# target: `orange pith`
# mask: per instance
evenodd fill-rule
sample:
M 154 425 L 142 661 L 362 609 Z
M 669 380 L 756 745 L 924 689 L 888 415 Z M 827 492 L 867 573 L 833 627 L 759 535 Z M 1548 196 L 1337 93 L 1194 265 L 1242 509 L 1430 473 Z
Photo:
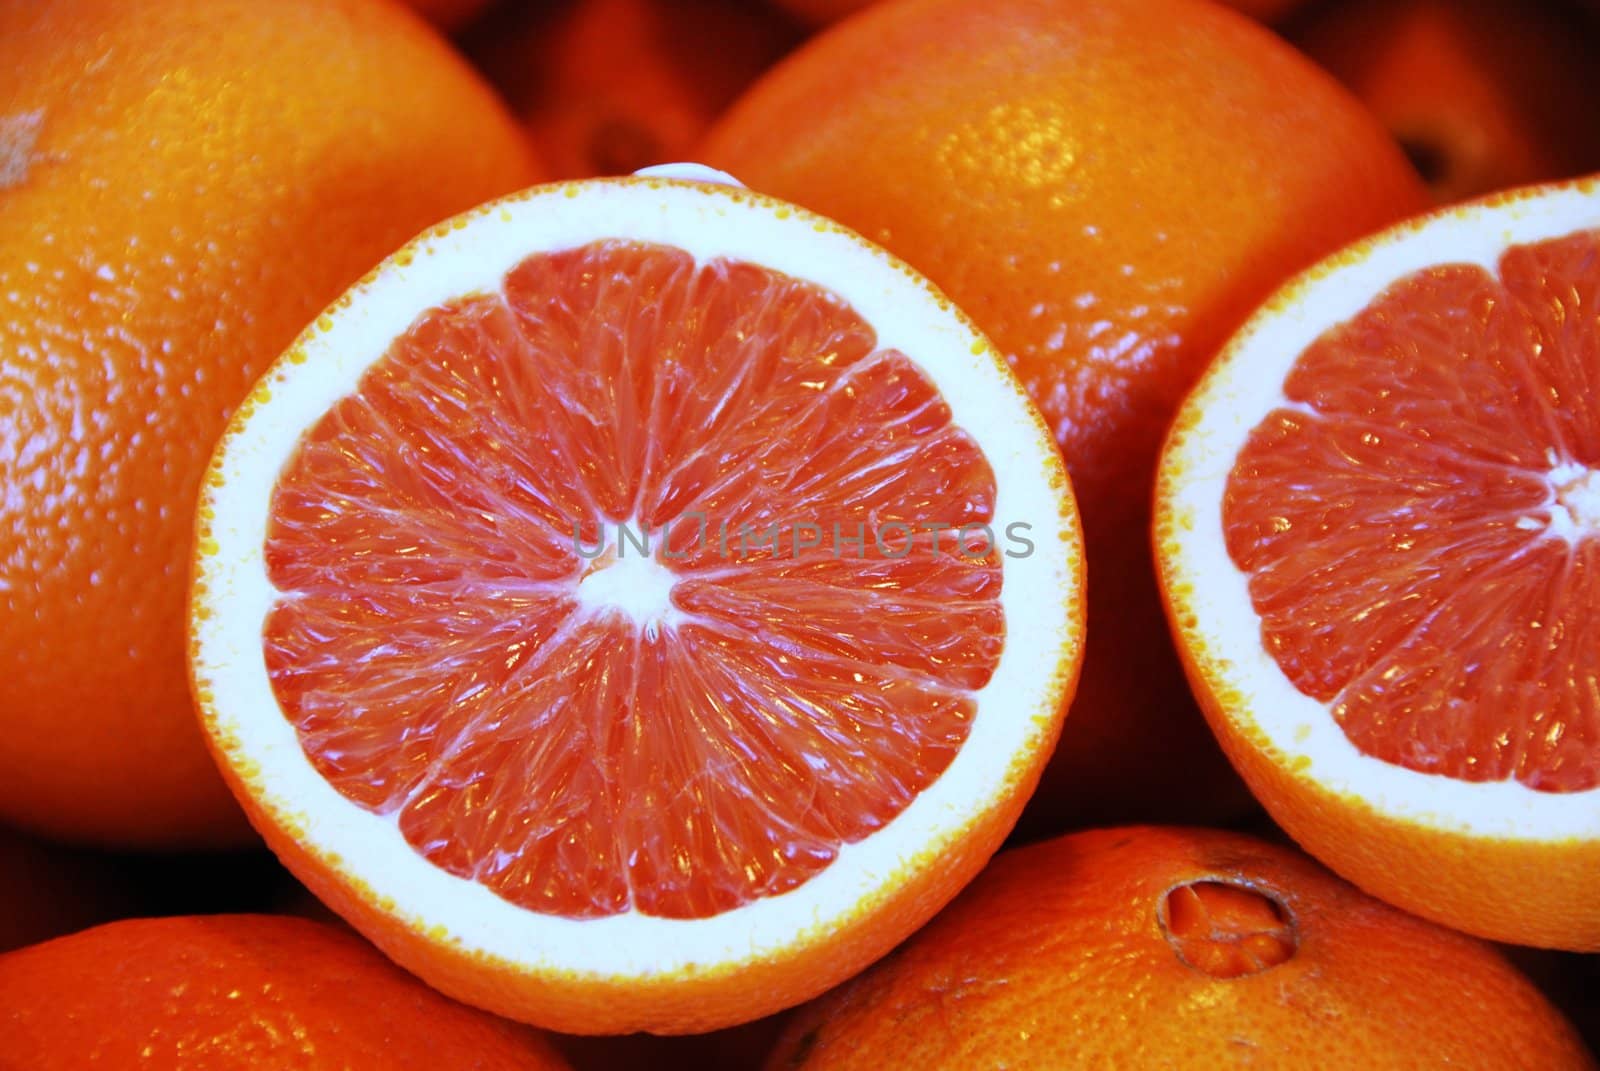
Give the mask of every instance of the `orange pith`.
M 1400 279 L 1357 316 L 1325 333 L 1299 359 L 1283 387 L 1288 402 L 1255 428 L 1231 471 L 1222 510 L 1229 555 L 1247 573 L 1266 648 L 1299 691 L 1330 704 L 1333 716 L 1360 751 L 1410 769 L 1471 781 L 1512 779 L 1542 792 L 1581 791 L 1600 783 L 1600 692 L 1592 656 L 1600 636 L 1589 609 L 1600 602 L 1600 545 L 1594 471 L 1600 463 L 1600 414 L 1593 406 L 1600 341 L 1580 327 L 1595 298 L 1600 231 L 1509 248 L 1493 275 L 1477 265 L 1443 265 Z
M 502 293 L 472 295 L 427 312 L 304 437 L 274 489 L 265 561 L 280 596 L 263 629 L 272 689 L 313 765 L 350 801 L 395 818 L 410 844 L 436 864 L 530 910 L 575 918 L 636 911 L 668 918 L 701 918 L 794 888 L 903 810 L 955 757 L 1004 642 L 999 553 L 979 527 L 994 520 L 995 478 L 977 444 L 957 425 L 935 387 L 905 354 L 878 349 L 872 327 L 829 291 L 768 269 L 638 242 L 607 241 L 527 258 L 507 275 Z

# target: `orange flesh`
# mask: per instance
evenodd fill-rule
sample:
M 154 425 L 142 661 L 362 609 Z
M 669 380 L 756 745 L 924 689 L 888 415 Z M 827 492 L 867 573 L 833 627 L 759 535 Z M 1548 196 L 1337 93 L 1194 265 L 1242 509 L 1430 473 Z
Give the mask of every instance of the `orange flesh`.
M 612 241 L 528 258 L 508 274 L 502 294 L 471 296 L 425 313 L 304 438 L 274 489 L 266 564 L 280 595 L 264 626 L 264 650 L 274 692 L 311 762 L 347 799 L 397 820 L 406 839 L 431 861 L 533 911 L 582 919 L 635 910 L 668 918 L 703 917 L 794 888 L 902 811 L 953 760 L 1002 648 L 1001 563 L 977 533 L 960 548 L 950 532 L 886 530 L 880 547 L 872 526 L 992 522 L 994 474 L 930 382 L 904 354 L 877 349 L 874 331 L 851 308 L 820 288 L 744 262 L 696 262 L 676 248 Z M 615 567 L 645 568 L 670 581 L 670 610 L 624 608 L 580 595 L 580 585 Z M 636 539 L 651 529 L 651 565 L 617 528 L 623 522 Z
M 1228 551 L 1249 580 L 1266 647 L 1299 691 L 1326 702 L 1351 741 L 1365 753 L 1411 769 L 1472 781 L 1514 779 L 1536 790 L 1562 792 L 1593 788 L 1600 779 L 1600 564 L 1600 369 L 1600 231 L 1508 249 L 1495 278 L 1478 266 L 1441 265 L 1397 282 L 1354 319 L 1329 330 L 1300 357 L 1283 388 L 1289 401 L 1254 429 L 1229 476 L 1223 512 Z
M 1298 943 L 1286 910 L 1272 898 L 1253 889 L 1221 881 L 1201 881 L 1181 885 L 1169 892 L 1164 902 L 1163 933 L 1176 954 L 1187 965 L 1213 977 L 1229 979 L 1257 973 L 1290 960 L 1296 952 Z

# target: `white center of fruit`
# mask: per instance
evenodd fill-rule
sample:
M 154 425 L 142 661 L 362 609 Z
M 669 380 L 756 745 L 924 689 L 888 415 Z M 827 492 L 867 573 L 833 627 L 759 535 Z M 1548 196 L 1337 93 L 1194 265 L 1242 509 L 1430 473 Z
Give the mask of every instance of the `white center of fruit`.
M 619 609 L 654 638 L 661 623 L 670 623 L 678 613 L 671 604 L 671 591 L 678 577 L 651 554 L 620 537 L 589 564 L 578 586 L 578 598 L 581 605 L 593 613 Z
M 1600 470 L 1591 469 L 1576 463 L 1564 463 L 1553 468 L 1549 476 L 1555 497 L 1555 505 L 1551 512 L 1551 530 L 1571 541 L 1600 532 Z

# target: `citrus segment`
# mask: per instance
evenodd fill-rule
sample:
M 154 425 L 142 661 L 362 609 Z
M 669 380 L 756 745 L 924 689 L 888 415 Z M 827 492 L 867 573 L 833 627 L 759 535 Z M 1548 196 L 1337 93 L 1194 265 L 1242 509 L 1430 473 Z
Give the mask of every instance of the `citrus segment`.
M 1593 788 L 1600 773 L 1600 668 L 1589 656 L 1600 644 L 1589 610 L 1600 603 L 1600 538 L 1582 506 L 1586 475 L 1600 459 L 1600 426 L 1582 348 L 1565 325 L 1585 312 L 1578 280 L 1560 278 L 1560 269 L 1600 254 L 1600 232 L 1585 232 L 1507 251 L 1498 280 L 1479 266 L 1443 266 L 1399 281 L 1351 321 L 1328 332 L 1302 355 L 1283 385 L 1287 402 L 1253 432 L 1230 475 L 1223 513 L 1231 556 L 1251 577 L 1251 599 L 1262 617 L 1263 641 L 1298 689 L 1332 704 L 1333 715 L 1360 750 L 1409 768 L 1472 780 L 1516 779 L 1543 791 Z
M 692 1032 L 757 1017 L 821 991 L 892 947 L 974 875 L 1010 829 L 1047 756 L 1076 676 L 1082 631 L 1080 538 L 1063 469 L 1047 431 L 997 354 L 927 283 L 856 236 L 804 211 L 729 186 L 635 178 L 536 188 L 435 228 L 390 259 L 323 316 L 259 384 L 218 448 L 200 507 L 190 654 L 201 715 L 222 767 L 268 841 L 304 883 L 402 963 L 454 996 L 568 1032 Z

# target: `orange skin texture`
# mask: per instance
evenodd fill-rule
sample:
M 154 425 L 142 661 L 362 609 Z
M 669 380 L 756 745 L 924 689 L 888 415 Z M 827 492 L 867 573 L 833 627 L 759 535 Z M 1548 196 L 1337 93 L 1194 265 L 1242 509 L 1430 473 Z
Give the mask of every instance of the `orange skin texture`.
M 1317 11 L 1292 34 L 1296 43 L 1355 92 L 1403 143 L 1413 144 L 1439 202 L 1446 203 L 1519 185 L 1566 178 L 1600 169 L 1600 127 L 1571 119 L 1600 95 L 1600 69 L 1594 61 L 1600 33 L 1579 15 L 1556 4 L 1525 4 L 1510 0 L 1348 0 Z
M 1231 329 L 1282 279 L 1330 250 L 1427 204 L 1426 191 L 1384 130 L 1330 79 L 1266 30 L 1219 7 L 1193 0 L 909 0 L 875 8 L 811 42 L 758 83 L 713 131 L 701 155 L 754 187 L 808 206 L 859 230 L 930 276 L 1007 354 L 1062 446 L 1083 513 L 1089 565 L 1089 632 L 1084 675 L 1060 745 L 1027 822 L 1050 830 L 1070 821 L 1173 817 L 1200 820 L 1237 813 L 1248 801 L 1200 718 L 1169 645 L 1148 545 L 1149 497 L 1160 440 L 1181 398 Z
M 1193 521 L 1173 502 L 1184 474 L 1176 465 L 1162 471 L 1156 490 L 1158 513 L 1152 532 L 1164 604 L 1185 670 L 1205 717 L 1230 760 L 1274 821 L 1308 852 L 1368 892 L 1417 915 L 1467 933 L 1506 943 L 1600 953 L 1600 905 L 1592 894 L 1600 884 L 1600 840 L 1541 841 L 1485 837 L 1434 828 L 1380 813 L 1358 795 L 1336 792 L 1316 782 L 1300 764 L 1272 746 L 1250 716 L 1250 701 L 1227 684 L 1220 658 L 1211 651 L 1205 627 L 1188 606 L 1189 594 L 1166 570 Z M 1404 240 L 1413 228 L 1411 222 L 1332 256 L 1273 296 L 1262 315 L 1292 307 L 1304 285 L 1341 266 L 1362 260 L 1388 240 Z M 1473 204 L 1513 204 L 1562 186 L 1528 187 L 1481 199 Z M 1175 420 L 1169 439 L 1177 441 L 1192 429 L 1200 414 L 1188 412 Z M 1224 349 L 1204 378 L 1221 375 L 1232 349 Z M 1591 178 L 1568 184 L 1593 195 L 1600 183 Z
M 747 0 L 559 0 L 555 3 L 507 6 L 466 38 L 465 49 L 526 123 L 554 179 L 627 174 L 647 165 L 689 159 L 702 134 L 751 81 L 800 41 L 801 30 L 776 12 Z
M 1096 1068 L 1221 1067 L 1429 1069 L 1447 1066 L 1554 1071 L 1595 1067 L 1572 1028 L 1529 982 L 1488 945 L 1419 920 L 1372 899 L 1294 851 L 1240 835 L 1197 829 L 1134 827 L 1085 832 L 1005 853 L 943 914 L 886 961 L 797 1014 L 767 1065 L 768 1071 L 869 1071 L 893 1066 L 942 1071 L 980 1067 L 1048 1071 Z M 1167 936 L 1167 892 L 1193 881 L 1221 881 L 1266 895 L 1286 909 L 1292 931 L 1288 959 L 1254 973 L 1222 978 L 1187 964 Z
M 432 1071 L 438 1067 L 540 1071 L 566 1071 L 567 1065 L 539 1033 L 453 1003 L 402 971 L 349 931 L 297 918 L 237 915 L 142 919 L 115 923 L 0 957 L 0 1034 L 6 1038 L 5 1057 L 36 1071 L 96 1066 L 203 1071 L 294 1068 L 309 1071 L 380 1067 L 403 1071 Z
M 319 309 L 396 245 L 441 217 L 535 180 L 535 165 L 518 127 L 466 65 L 419 20 L 378 1 L 157 0 L 135 7 L 110 0 L 0 3 L 0 350 L 8 356 L 0 374 L 0 593 L 0 819 L 59 837 L 119 846 L 172 847 L 238 843 L 249 834 L 200 742 L 184 677 L 184 598 L 194 496 L 212 444 L 255 378 Z

